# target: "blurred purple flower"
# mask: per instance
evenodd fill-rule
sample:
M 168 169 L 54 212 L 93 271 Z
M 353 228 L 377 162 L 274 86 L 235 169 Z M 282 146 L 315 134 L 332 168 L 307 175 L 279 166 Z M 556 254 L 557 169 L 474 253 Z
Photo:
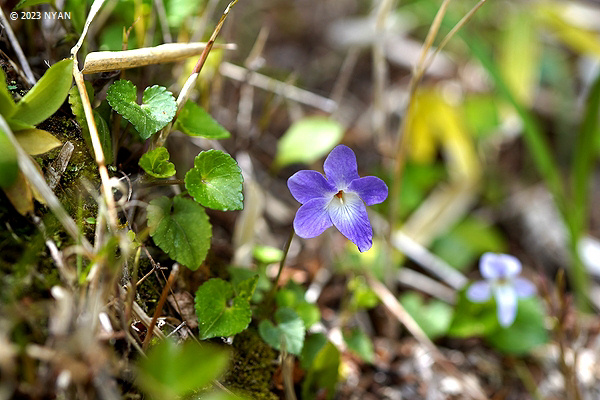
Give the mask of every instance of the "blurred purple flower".
M 498 320 L 501 326 L 508 327 L 514 322 L 517 313 L 518 299 L 531 296 L 536 292 L 535 286 L 528 280 L 518 276 L 522 268 L 520 261 L 512 255 L 491 253 L 486 253 L 481 257 L 479 266 L 481 274 L 485 280 L 473 283 L 468 289 L 466 294 L 469 299 L 474 302 L 479 303 L 489 300 L 492 295 L 496 299 Z
M 358 177 L 356 156 L 350 148 L 344 145 L 338 145 L 330 153 L 324 163 L 325 176 L 314 170 L 300 170 L 288 179 L 288 188 L 295 199 L 302 204 L 298 210 L 293 223 L 296 234 L 303 238 L 312 238 L 317 236 L 333 225 L 347 238 L 357 245 L 359 251 L 363 252 L 371 249 L 373 233 L 365 205 L 374 205 L 382 202 L 387 198 L 388 188 L 382 180 L 374 176 Z

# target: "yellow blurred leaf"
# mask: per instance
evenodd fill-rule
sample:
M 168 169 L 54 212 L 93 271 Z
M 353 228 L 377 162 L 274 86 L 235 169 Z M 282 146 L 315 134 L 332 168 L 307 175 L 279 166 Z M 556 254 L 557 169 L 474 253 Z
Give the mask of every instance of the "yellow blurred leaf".
M 576 25 L 571 21 L 565 18 L 566 5 L 561 3 L 539 5 L 537 14 L 545 25 L 552 29 L 552 33 L 558 37 L 561 41 L 574 50 L 583 54 L 592 54 L 600 58 L 600 39 L 597 33 L 585 29 Z
M 428 123 L 427 109 L 429 108 L 427 96 L 423 95 L 420 91 L 416 96 L 414 101 L 414 105 L 410 110 L 410 114 L 406 117 L 408 118 L 407 129 L 407 134 L 409 134 L 409 143 L 408 145 L 411 159 L 418 163 L 425 164 L 430 164 L 435 160 L 437 148 L 437 141 Z
M 537 38 L 535 22 L 530 8 L 526 8 L 518 13 L 509 15 L 504 31 L 501 37 L 499 61 L 499 66 L 502 74 L 508 86 L 519 101 L 525 104 L 531 104 L 532 99 L 536 84 L 539 59 L 539 42 Z
M 37 129 L 28 129 L 15 132 L 15 136 L 22 148 L 30 155 L 37 155 L 45 153 L 61 145 L 61 141 L 45 130 Z
M 480 167 L 474 145 L 472 136 L 467 132 L 462 116 L 457 108 L 440 99 L 440 101 L 437 105 L 435 117 L 432 120 L 432 124 L 437 130 L 446 161 L 447 166 L 450 177 L 459 180 L 476 181 L 480 175 Z
M 5 194 L 20 215 L 26 215 L 31 212 L 33 212 L 34 207 L 33 202 L 33 198 L 31 189 L 25 177 L 21 171 L 19 171 L 16 181 L 12 186 L 4 189 Z
M 438 147 L 442 149 L 450 175 L 453 180 L 464 180 L 475 181 L 480 177 L 480 167 L 475 148 L 472 135 L 467 131 L 463 118 L 463 113 L 459 106 L 450 105 L 443 97 L 440 91 L 433 89 L 423 89 L 416 94 L 415 104 L 410 113 L 407 131 L 409 135 L 409 150 L 411 158 L 417 162 L 427 163 L 434 162 Z

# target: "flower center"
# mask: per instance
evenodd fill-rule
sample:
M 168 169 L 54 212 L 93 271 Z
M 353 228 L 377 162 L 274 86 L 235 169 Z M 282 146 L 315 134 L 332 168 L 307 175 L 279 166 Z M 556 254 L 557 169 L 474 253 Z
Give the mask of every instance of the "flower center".
M 334 195 L 341 200 L 339 200 L 342 204 L 344 203 L 343 194 L 344 194 L 343 190 L 339 190 L 339 192 Z

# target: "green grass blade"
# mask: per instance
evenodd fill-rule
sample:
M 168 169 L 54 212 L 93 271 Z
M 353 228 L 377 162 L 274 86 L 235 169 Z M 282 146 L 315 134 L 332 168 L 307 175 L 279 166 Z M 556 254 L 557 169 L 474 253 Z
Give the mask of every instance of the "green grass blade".
M 585 112 L 576 144 L 572 168 L 573 196 L 573 205 L 572 210 L 574 221 L 574 227 L 579 235 L 583 232 L 588 211 L 588 202 L 589 180 L 597 147 L 595 142 L 599 129 L 598 122 L 600 107 L 600 74 L 598 74 L 590 89 L 586 104 Z
M 484 44 L 478 35 L 464 31 L 461 35 L 463 39 L 470 49 L 472 53 L 480 62 L 494 81 L 498 92 L 507 101 L 513 106 L 524 124 L 524 139 L 531 154 L 536 167 L 554 196 L 557 203 L 561 211 L 565 212 L 565 203 L 564 188 L 562 184 L 558 166 L 556 164 L 552 155 L 548 144 L 535 118 L 516 98 L 501 75 L 499 70 L 492 57 L 486 49 Z

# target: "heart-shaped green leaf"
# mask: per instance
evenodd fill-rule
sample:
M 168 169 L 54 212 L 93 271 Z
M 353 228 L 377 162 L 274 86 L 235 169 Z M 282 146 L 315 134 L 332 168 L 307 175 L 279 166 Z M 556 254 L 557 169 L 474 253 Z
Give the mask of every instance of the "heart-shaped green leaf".
M 251 321 L 252 313 L 247 297 L 245 295 L 235 296 L 231 283 L 218 278 L 214 278 L 209 280 L 199 287 L 196 293 L 195 300 L 196 311 L 199 322 L 199 332 L 201 340 L 219 336 L 232 336 L 246 329 Z
M 13 185 L 17 179 L 18 171 L 17 153 L 11 142 L 5 132 L 0 127 L 0 149 L 3 149 L 0 153 L 0 188 L 7 188 Z
M 259 333 L 265 342 L 277 350 L 281 350 L 283 345 L 288 353 L 299 355 L 301 354 L 304 342 L 305 330 L 304 324 L 302 320 L 295 311 L 289 308 L 280 308 L 275 313 L 275 319 L 277 326 L 268 320 L 261 321 L 259 325 Z
M 140 358 L 138 369 L 137 383 L 142 390 L 154 398 L 161 399 L 176 399 L 195 390 L 204 388 L 225 371 L 229 356 L 226 350 L 207 344 L 200 344 L 194 341 L 188 341 L 179 345 L 170 340 L 165 340 L 151 348 L 146 357 Z
M 185 177 L 185 187 L 195 200 L 204 206 L 210 208 L 223 211 L 232 210 L 241 210 L 243 207 L 243 199 L 242 188 L 243 178 L 239 167 L 234 159 L 229 155 L 221 151 L 215 150 L 208 150 L 200 153 L 194 160 L 194 167 L 188 171 Z
M 47 70 L 41 78 L 33 87 L 17 104 L 11 119 L 19 121 L 26 124 L 35 125 L 43 121 L 55 113 L 65 100 L 72 83 L 72 65 L 73 61 L 70 59 L 65 59 L 57 63 Z
M 170 122 L 175 115 L 177 107 L 176 102 L 171 92 L 167 91 L 165 87 L 155 85 L 145 89 L 143 94 L 142 105 L 137 104 L 137 95 L 136 86 L 131 82 L 127 80 L 120 80 L 113 83 L 109 88 L 107 92 L 107 100 L 111 107 L 126 119 L 133 124 L 142 139 L 147 139 Z
M 211 139 L 225 139 L 230 137 L 230 133 L 222 126 L 217 121 L 213 119 L 211 115 L 195 103 L 191 101 L 187 101 L 180 113 L 175 124 L 175 128 L 190 136 L 199 136 Z
M 150 228 L 150 233 L 155 243 L 173 259 L 193 270 L 197 269 L 205 258 L 209 248 L 212 234 L 212 228 L 205 210 L 191 199 L 178 196 L 172 199 L 163 196 L 151 201 L 147 208 L 148 227 Z
M 163 147 L 159 147 L 146 153 L 141 156 L 139 162 L 139 166 L 148 174 L 156 178 L 167 178 L 173 176 L 176 172 L 174 164 L 169 161 L 170 156 L 168 150 Z

